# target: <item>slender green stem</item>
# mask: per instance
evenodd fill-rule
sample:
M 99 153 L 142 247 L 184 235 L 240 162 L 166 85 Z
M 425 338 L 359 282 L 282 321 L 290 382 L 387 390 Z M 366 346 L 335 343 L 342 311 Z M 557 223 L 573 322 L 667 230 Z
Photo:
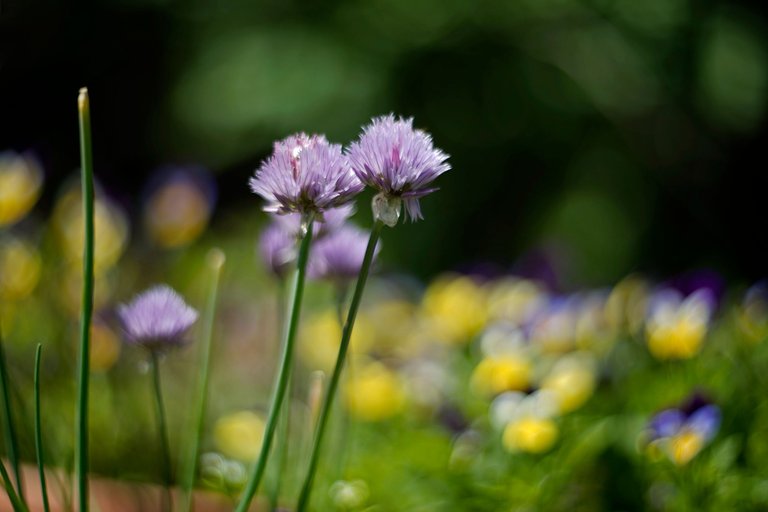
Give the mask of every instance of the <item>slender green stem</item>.
M 299 252 L 290 299 L 291 306 L 287 325 L 284 331 L 284 340 L 280 366 L 265 429 L 262 445 L 258 459 L 242 497 L 235 512 L 246 512 L 256 493 L 265 471 L 267 461 L 277 425 L 279 420 L 282 403 L 286 394 L 292 366 L 294 344 L 299 321 L 304 288 L 307 263 L 312 239 L 313 217 L 310 217 L 307 221 L 306 233 L 301 239 Z
M 20 499 L 24 501 L 23 487 L 18 456 L 18 447 L 12 410 L 10 383 L 5 356 L 1 328 L 0 330 L 0 390 L 2 394 L 3 406 L 3 434 L 8 458 L 14 474 L 16 483 L 16 490 Z
M 280 422 L 278 426 L 278 432 L 276 433 L 278 446 L 277 454 L 277 458 L 273 481 L 269 491 L 269 508 L 271 512 L 277 512 L 279 505 L 280 493 L 282 481 L 282 475 L 288 455 L 288 443 L 290 432 L 290 404 L 291 390 L 295 376 L 290 376 L 286 394 L 288 401 L 288 405 L 282 410 Z M 285 301 L 285 280 L 280 277 L 278 285 L 277 316 L 277 326 L 283 326 L 286 306 Z M 278 340 L 282 338 L 282 333 L 279 333 Z
M 182 493 L 182 503 L 180 508 L 181 512 L 189 512 L 192 507 L 192 494 L 199 451 L 200 441 L 204 430 L 208 388 L 211 352 L 219 282 L 223 266 L 225 262 L 225 255 L 221 250 L 215 249 L 208 254 L 208 262 L 212 272 L 210 288 L 209 287 L 203 326 L 203 337 L 199 357 L 199 370 L 196 393 L 193 398 L 196 402 L 194 407 L 193 430 L 190 435 L 189 450 L 185 459 L 185 466 L 181 475 Z
M 80 333 L 76 435 L 76 466 L 79 507 L 80 512 L 87 512 L 89 508 L 88 473 L 88 412 L 90 348 L 90 330 L 93 306 L 93 295 L 94 235 L 94 200 L 92 146 L 89 98 L 87 88 L 82 88 L 79 93 L 78 103 L 80 134 L 82 195 L 84 224 L 83 279 Z
M 162 466 L 162 476 L 165 489 L 163 508 L 166 512 L 170 512 L 172 503 L 171 486 L 173 478 L 172 475 L 170 455 L 170 446 L 168 438 L 168 432 L 161 386 L 160 376 L 159 361 L 160 357 L 158 351 L 154 350 L 150 350 L 150 361 L 152 376 L 158 431 L 158 436 L 161 450 Z
M 42 438 L 41 416 L 40 397 L 40 369 L 42 345 L 38 343 L 35 356 L 34 379 L 34 419 L 35 441 L 40 484 L 43 502 L 44 512 L 49 512 L 50 509 L 45 474 L 45 463 Z
M 29 512 L 23 501 L 19 497 L 15 490 L 10 477 L 2 461 L 0 461 L 0 475 L 2 478 L 5 489 L 13 507 L 14 512 Z
M 328 420 L 342 372 L 357 313 L 370 269 L 375 253 L 376 246 L 384 224 L 380 221 L 376 221 L 372 229 L 365 255 L 350 306 L 342 336 L 336 363 L 318 421 L 314 438 L 308 471 L 301 490 L 296 512 L 304 512 L 308 506 L 315 473 L 316 473 L 320 450 Z

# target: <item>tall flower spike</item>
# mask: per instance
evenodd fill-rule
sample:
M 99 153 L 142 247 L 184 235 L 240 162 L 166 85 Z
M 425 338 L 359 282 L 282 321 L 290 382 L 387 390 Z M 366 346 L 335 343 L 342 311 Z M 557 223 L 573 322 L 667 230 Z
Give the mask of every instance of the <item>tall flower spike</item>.
M 275 143 L 273 153 L 259 168 L 250 181 L 251 190 L 266 200 L 265 211 L 283 214 L 296 213 L 304 215 L 312 213 L 321 214 L 327 210 L 348 203 L 364 186 L 351 170 L 339 144 L 330 144 L 324 136 L 299 133 Z
M 140 345 L 152 350 L 181 345 L 184 341 L 183 337 L 187 331 L 198 318 L 198 312 L 186 304 L 180 295 L 167 285 L 161 285 L 152 288 L 135 297 L 129 304 L 120 305 L 117 310 L 127 341 L 134 344 Z
M 397 119 L 391 115 L 374 118 L 370 124 L 364 128 L 359 140 L 351 144 L 347 152 L 352 169 L 362 182 L 380 192 L 374 199 L 374 215 L 387 225 L 394 226 L 397 222 L 400 214 L 401 202 L 405 205 L 406 216 L 413 220 L 422 219 L 419 201 L 420 198 L 436 190 L 431 184 L 438 176 L 451 168 L 447 161 L 448 155 L 434 146 L 431 136 L 426 132 L 413 128 L 413 118 Z

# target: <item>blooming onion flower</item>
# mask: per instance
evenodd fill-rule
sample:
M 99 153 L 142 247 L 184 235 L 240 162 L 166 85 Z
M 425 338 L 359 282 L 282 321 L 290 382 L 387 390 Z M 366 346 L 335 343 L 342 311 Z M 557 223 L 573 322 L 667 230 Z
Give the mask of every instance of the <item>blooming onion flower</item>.
M 259 168 L 250 181 L 251 189 L 267 201 L 264 211 L 283 214 L 296 213 L 304 215 L 312 213 L 321 214 L 331 208 L 340 206 L 348 202 L 363 189 L 363 185 L 350 167 L 340 145 L 329 143 L 323 135 L 309 135 L 300 132 L 275 143 L 273 153 Z
M 396 118 L 391 114 L 373 119 L 364 129 L 357 142 L 352 143 L 347 152 L 351 167 L 362 182 L 380 192 L 374 199 L 374 213 L 377 219 L 392 227 L 398 222 L 402 203 L 404 203 L 407 217 L 413 220 L 422 219 L 419 201 L 420 198 L 436 190 L 431 184 L 438 176 L 451 168 L 447 161 L 448 155 L 434 146 L 430 135 L 422 130 L 412 128 L 413 119 Z
M 167 285 L 161 285 L 152 288 L 138 295 L 128 304 L 120 305 L 117 310 L 127 341 L 154 350 L 181 345 L 184 341 L 184 335 L 197 319 L 198 315 L 197 311 L 186 304 L 180 295 Z

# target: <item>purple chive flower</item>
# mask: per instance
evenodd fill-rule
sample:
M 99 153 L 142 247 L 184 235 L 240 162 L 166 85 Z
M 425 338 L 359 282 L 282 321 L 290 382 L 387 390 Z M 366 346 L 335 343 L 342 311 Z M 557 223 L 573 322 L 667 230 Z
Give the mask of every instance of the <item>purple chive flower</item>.
M 138 295 L 128 304 L 123 304 L 118 307 L 117 313 L 122 325 L 127 341 L 153 350 L 168 347 L 181 345 L 184 341 L 183 337 L 187 331 L 197 319 L 198 315 L 197 311 L 186 304 L 182 297 L 167 285 L 160 285 L 152 288 Z
M 314 213 L 321 214 L 327 210 L 347 203 L 362 190 L 363 185 L 350 167 L 340 145 L 329 143 L 324 136 L 300 133 L 275 142 L 273 154 L 259 167 L 250 181 L 251 189 L 267 201 L 264 211 L 283 214 L 296 213 L 303 215 Z
M 267 268 L 273 272 L 278 278 L 284 278 L 297 256 L 297 236 L 298 226 L 294 232 L 286 230 L 282 224 L 274 222 L 263 231 L 259 240 L 259 251 L 262 259 Z
M 368 237 L 365 232 L 354 226 L 348 224 L 318 240 L 310 256 L 308 274 L 311 279 L 328 279 L 342 282 L 353 279 L 360 273 L 368 241 Z M 379 246 L 377 246 L 375 254 L 378 254 Z
M 374 200 L 375 215 L 381 220 L 392 227 L 396 224 L 400 211 L 400 201 L 404 201 L 406 214 L 412 220 L 422 219 L 419 198 L 438 190 L 430 185 L 439 175 L 449 170 L 451 166 L 446 162 L 448 155 L 439 149 L 434 147 L 431 136 L 425 132 L 412 127 L 413 119 L 395 119 L 394 114 L 375 118 L 364 128 L 359 140 L 351 144 L 347 152 L 352 169 L 363 183 L 381 192 Z M 384 203 L 378 205 L 383 211 L 377 214 L 377 200 Z

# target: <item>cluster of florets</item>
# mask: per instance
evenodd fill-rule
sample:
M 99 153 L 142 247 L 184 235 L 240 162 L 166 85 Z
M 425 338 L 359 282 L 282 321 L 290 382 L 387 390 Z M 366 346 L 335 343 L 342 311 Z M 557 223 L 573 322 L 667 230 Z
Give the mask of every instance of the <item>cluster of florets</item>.
M 402 202 L 405 206 L 406 215 L 413 220 L 422 218 L 419 202 L 420 198 L 436 190 L 431 184 L 439 175 L 449 170 L 448 155 L 433 146 L 431 136 L 424 131 L 412 128 L 413 119 L 397 119 L 392 115 L 376 118 L 364 128 L 358 140 L 352 143 L 344 153 L 340 145 L 332 144 L 322 135 L 295 134 L 275 143 L 272 155 L 264 161 L 250 181 L 251 189 L 266 200 L 265 211 L 281 214 L 297 213 L 301 216 L 321 216 L 327 211 L 349 203 L 367 185 L 380 192 L 374 204 L 388 205 L 389 211 L 382 211 L 382 207 L 374 208 L 377 219 L 394 226 L 399 217 Z

